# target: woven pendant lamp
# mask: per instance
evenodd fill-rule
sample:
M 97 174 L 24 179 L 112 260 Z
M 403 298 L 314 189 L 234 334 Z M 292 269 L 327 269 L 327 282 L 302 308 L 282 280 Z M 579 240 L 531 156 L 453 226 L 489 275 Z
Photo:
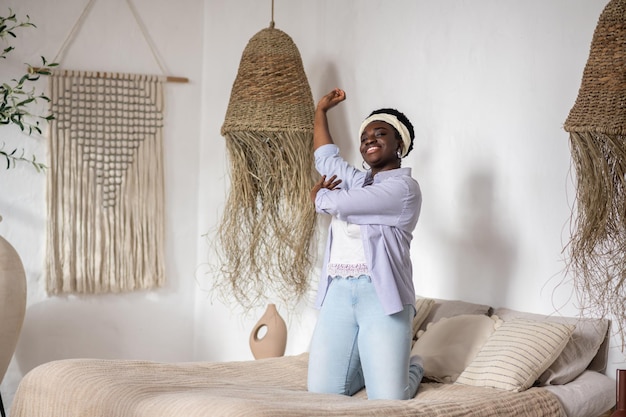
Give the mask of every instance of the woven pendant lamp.
M 313 129 L 314 106 L 311 90 L 303 66 L 299 51 L 291 38 L 284 31 L 278 30 L 272 22 L 269 28 L 263 29 L 251 38 L 243 52 L 237 76 L 234 83 L 222 131 L 223 136 L 243 131 L 282 132 L 300 132 L 312 135 Z
M 310 248 L 315 226 L 315 212 L 308 195 L 313 185 L 313 163 L 312 148 L 314 109 L 313 99 L 298 49 L 291 38 L 284 32 L 275 28 L 272 20 L 270 27 L 262 30 L 251 38 L 243 52 L 221 132 L 225 139 L 230 161 L 231 188 L 218 232 L 222 278 L 215 284 L 235 297 L 243 307 L 250 308 L 276 296 L 287 304 L 296 303 L 307 290 L 311 264 Z
M 591 42 L 590 53 L 583 75 L 577 99 L 564 125 L 565 129 L 569 134 L 572 157 L 576 172 L 576 208 L 572 215 L 572 235 L 568 247 L 567 266 L 572 275 L 582 308 L 595 315 L 611 315 L 621 337 L 623 351 L 626 320 L 626 135 L 626 0 L 611 0 L 601 14 Z

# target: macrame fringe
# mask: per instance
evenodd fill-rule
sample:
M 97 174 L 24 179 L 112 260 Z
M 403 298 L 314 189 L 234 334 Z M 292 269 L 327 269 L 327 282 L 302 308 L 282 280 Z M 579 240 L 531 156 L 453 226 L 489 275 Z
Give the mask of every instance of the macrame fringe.
M 163 103 L 162 77 L 121 74 L 104 78 L 99 74 L 70 71 L 61 71 L 50 76 L 51 106 L 55 118 L 50 127 L 50 154 L 48 178 L 47 289 L 50 294 L 119 292 L 158 287 L 164 283 L 163 250 L 164 243 L 162 119 Z

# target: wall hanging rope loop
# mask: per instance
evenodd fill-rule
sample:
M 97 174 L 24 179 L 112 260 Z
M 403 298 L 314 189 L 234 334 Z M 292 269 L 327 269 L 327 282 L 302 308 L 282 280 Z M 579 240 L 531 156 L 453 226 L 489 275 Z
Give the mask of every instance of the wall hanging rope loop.
M 150 49 L 152 55 L 162 74 L 167 74 L 168 72 L 164 63 L 160 57 L 154 42 L 151 37 L 136 8 L 131 0 L 126 0 L 126 2 L 136 23 L 140 30 L 145 41 Z M 68 35 L 62 44 L 53 61 L 57 63 L 61 62 L 66 51 L 74 40 L 96 1 L 97 0 L 89 0 L 70 31 Z M 167 81 L 172 82 L 186 82 L 189 80 L 184 77 L 167 76 Z

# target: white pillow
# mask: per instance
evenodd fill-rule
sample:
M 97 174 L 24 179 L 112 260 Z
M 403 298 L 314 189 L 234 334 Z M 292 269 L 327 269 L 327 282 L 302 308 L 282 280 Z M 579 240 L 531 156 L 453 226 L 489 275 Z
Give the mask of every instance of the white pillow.
M 475 314 L 465 314 L 441 319 L 434 323 L 429 323 L 426 331 L 421 331 L 418 338 L 410 354 L 422 356 L 424 369 L 424 376 L 434 381 L 448 383 L 454 382 L 476 355 L 487 340 L 502 322 L 499 318 Z
M 481 387 L 490 387 L 517 392 L 521 392 L 532 386 L 538 378 L 554 361 L 559 355 L 569 340 L 575 326 L 547 321 L 532 321 L 520 319 L 515 319 L 510 321 L 503 322 L 485 344 L 472 362 L 457 379 L 455 383 Z

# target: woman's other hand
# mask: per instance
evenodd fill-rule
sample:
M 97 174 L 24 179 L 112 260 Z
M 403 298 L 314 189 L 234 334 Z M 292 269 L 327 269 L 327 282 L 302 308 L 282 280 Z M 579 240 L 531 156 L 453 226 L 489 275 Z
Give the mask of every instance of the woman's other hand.
M 336 175 L 334 175 L 327 180 L 324 174 L 315 184 L 312 189 L 310 194 L 312 202 L 315 203 L 316 195 L 320 189 L 325 188 L 331 190 L 338 189 L 338 185 L 343 181 L 341 179 L 337 179 Z

